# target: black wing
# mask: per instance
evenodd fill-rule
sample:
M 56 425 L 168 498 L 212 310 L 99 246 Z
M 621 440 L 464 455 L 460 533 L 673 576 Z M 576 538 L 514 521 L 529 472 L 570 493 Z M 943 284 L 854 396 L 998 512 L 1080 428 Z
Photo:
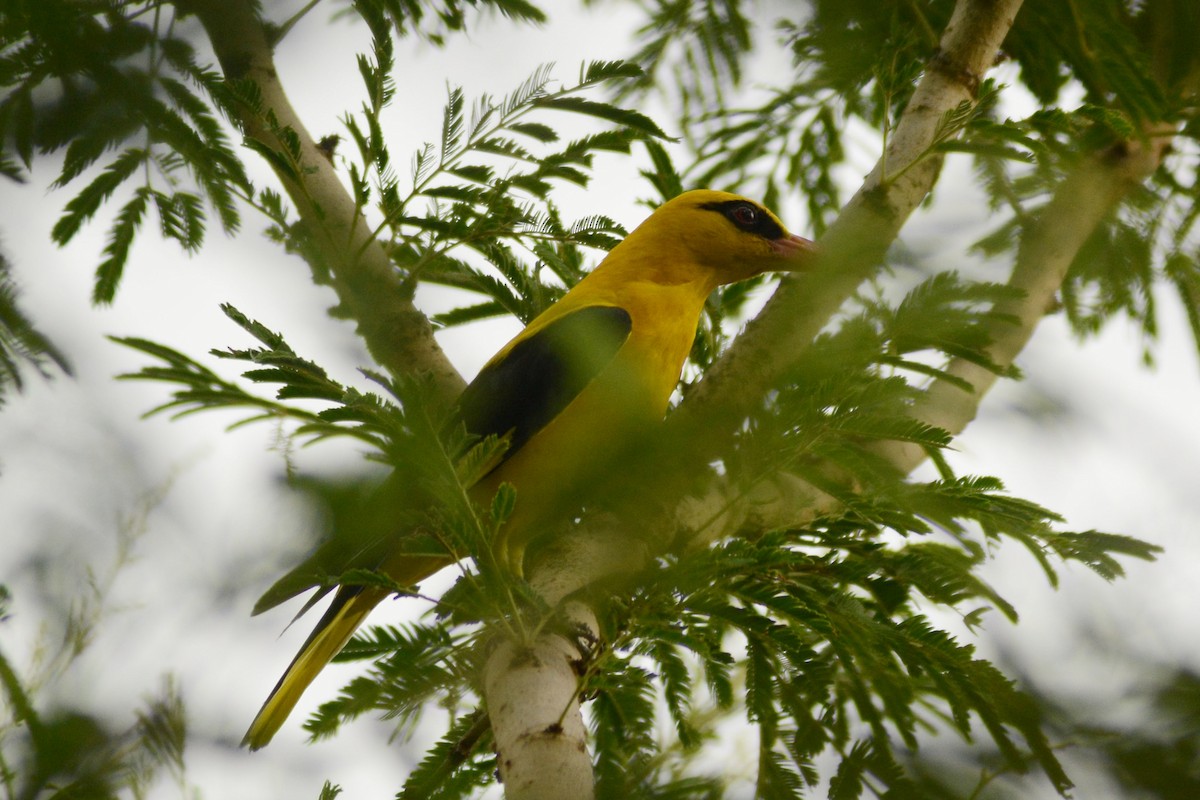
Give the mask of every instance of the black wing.
M 485 367 L 464 391 L 459 401 L 459 411 L 468 431 L 478 436 L 513 434 L 505 457 L 514 453 L 566 407 L 614 357 L 628 337 L 632 327 L 631 317 L 625 309 L 607 306 L 589 306 L 570 313 L 516 344 L 504 358 Z

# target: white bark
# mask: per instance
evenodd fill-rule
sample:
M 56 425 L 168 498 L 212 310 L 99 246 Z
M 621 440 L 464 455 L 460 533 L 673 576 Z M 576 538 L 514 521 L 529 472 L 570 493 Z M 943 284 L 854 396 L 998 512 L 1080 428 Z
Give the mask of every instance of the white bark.
M 940 42 L 939 54 L 932 60 L 896 126 L 883 156 L 820 242 L 819 265 L 813 274 L 785 279 L 765 308 L 695 387 L 668 423 L 677 430 L 695 431 L 694 439 L 703 443 L 693 457 L 697 463 L 706 463 L 756 400 L 762 397 L 796 361 L 862 282 L 873 274 L 907 218 L 925 199 L 938 177 L 942 159 L 928 154 L 944 118 L 965 101 L 973 100 L 1020 8 L 1023 0 L 959 0 Z M 751 496 L 740 496 L 738 488 L 716 483 L 704 497 L 688 499 L 678 510 L 674 525 L 698 547 L 741 530 L 760 530 L 802 524 L 837 506 L 833 499 L 798 478 L 785 476 L 757 488 Z
M 670 424 L 703 433 L 712 440 L 712 450 L 718 449 L 722 439 L 709 433 L 726 434 L 734 429 L 750 406 L 774 386 L 861 283 L 873 273 L 908 216 L 920 205 L 936 181 L 941 160 L 926 153 L 943 118 L 962 103 L 973 99 L 1021 5 L 1021 0 L 959 0 L 940 44 L 940 53 L 930 64 L 897 125 L 885 154 L 820 242 L 821 252 L 817 269 L 810 275 L 786 278 L 762 312 L 697 385 L 673 417 Z
M 573 665 L 581 657 L 575 647 L 560 636 L 546 635 L 527 645 L 511 640 L 502 641 L 488 659 L 485 671 L 484 690 L 498 756 L 499 769 L 507 800 L 591 800 L 594 796 L 592 766 L 581 709 L 577 700 L 577 676 Z
M 203 25 L 227 80 L 253 79 L 261 91 L 261 115 L 247 109 L 241 120 L 246 136 L 282 153 L 285 149 L 276 135 L 263 121 L 267 114 L 273 115 L 280 128 L 294 130 L 300 141 L 300 169 L 294 177 L 277 170 L 277 175 L 296 208 L 322 267 L 331 273 L 331 283 L 376 361 L 395 375 L 422 374 L 430 376 L 447 403 L 457 397 L 465 383 L 434 339 L 428 319 L 412 305 L 395 269 L 379 241 L 371 238 L 371 227 L 338 177 L 330 159 L 319 149 L 290 102 L 275 67 L 271 45 L 253 4 L 244 0 L 184 0 L 178 4 L 183 11 L 196 14 Z
M 586 603 L 569 596 L 604 577 L 639 568 L 645 564 L 645 549 L 638 541 L 627 539 L 612 527 L 611 519 L 599 519 L 546 547 L 530 569 L 530 584 L 547 603 L 558 606 L 562 623 L 575 628 L 575 636 L 564 636 L 560 631 L 543 633 L 527 644 L 510 640 L 502 642 L 487 660 L 484 679 L 485 701 L 491 721 L 507 800 L 590 800 L 594 795 L 592 762 L 578 696 L 578 672 L 586 657 L 580 643 L 600 640 L 596 618 Z
M 1007 285 L 1022 291 L 1022 296 L 998 305 L 996 311 L 1015 319 L 1015 323 L 1000 321 L 991 323 L 989 356 L 1000 368 L 1012 365 L 1053 305 L 1071 264 L 1085 243 L 1133 187 L 1142 183 L 1158 168 L 1176 131 L 1170 125 L 1157 125 L 1145 130 L 1145 138 L 1124 143 L 1085 160 L 1060 186 L 1020 245 Z M 759 531 L 804 525 L 818 515 L 837 509 L 838 502 L 795 476 L 782 475 L 742 497 L 737 488 L 718 483 L 702 498 L 693 498 L 680 507 L 679 526 L 696 533 L 690 544 L 695 548 L 742 531 Z M 913 412 L 915 418 L 958 435 L 975 417 L 982 399 L 999 375 L 964 359 L 953 359 L 946 369 L 952 376 L 972 384 L 971 392 L 943 378 L 933 381 Z M 922 447 L 906 442 L 892 441 L 878 444 L 875 449 L 902 474 L 909 473 L 927 457 Z
M 1147 131 L 1145 139 L 1126 142 L 1085 161 L 1060 185 L 1051 201 L 1043 208 L 1032 230 L 1022 239 L 1008 285 L 1021 291 L 1024 296 L 998 305 L 996 311 L 1015 318 L 1016 323 L 994 322 L 989 329 L 992 343 L 987 354 L 1000 368 L 1012 365 L 1033 334 L 1038 324 L 1052 308 L 1072 262 L 1088 239 L 1121 202 L 1130 189 L 1142 183 L 1158 168 L 1176 130 L 1163 124 Z M 966 391 L 946 380 L 935 380 L 914 412 L 915 418 L 957 435 L 975 418 L 981 400 L 999 375 L 960 358 L 950 362 L 948 373 L 971 384 L 972 391 Z M 927 457 L 920 447 L 906 442 L 888 442 L 878 448 L 900 471 L 908 473 Z

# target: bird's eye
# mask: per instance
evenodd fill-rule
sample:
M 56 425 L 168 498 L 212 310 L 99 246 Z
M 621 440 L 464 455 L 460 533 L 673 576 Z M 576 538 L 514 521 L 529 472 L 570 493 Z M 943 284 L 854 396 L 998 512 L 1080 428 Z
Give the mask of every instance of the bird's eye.
M 734 199 L 701 204 L 702 208 L 720 213 L 740 231 L 770 240 L 779 239 L 787 234 L 769 212 L 752 202 L 741 199 Z
M 730 209 L 729 215 L 735 223 L 740 227 L 747 229 L 752 228 L 757 224 L 759 217 L 758 210 L 754 207 L 748 204 L 740 204 Z

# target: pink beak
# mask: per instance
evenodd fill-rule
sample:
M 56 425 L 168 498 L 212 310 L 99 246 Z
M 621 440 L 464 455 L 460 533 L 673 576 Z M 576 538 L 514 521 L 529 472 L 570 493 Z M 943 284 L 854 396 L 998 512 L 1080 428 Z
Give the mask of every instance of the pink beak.
M 813 257 L 818 251 L 817 245 L 813 241 L 797 235 L 792 235 L 784 238 L 771 241 L 771 246 L 780 257 L 792 263 L 779 271 L 804 271 L 812 267 Z

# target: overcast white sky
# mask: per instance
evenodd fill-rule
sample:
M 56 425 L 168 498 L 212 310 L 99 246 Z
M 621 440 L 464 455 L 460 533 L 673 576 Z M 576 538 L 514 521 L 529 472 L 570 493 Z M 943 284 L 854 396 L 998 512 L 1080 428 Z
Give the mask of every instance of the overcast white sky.
M 347 798 L 391 798 L 410 766 L 408 751 L 387 746 L 387 724 L 361 721 L 330 742 L 307 748 L 300 726 L 305 714 L 333 695 L 354 667 L 330 668 L 271 746 L 255 755 L 235 748 L 250 719 L 307 632 L 305 623 L 279 636 L 290 611 L 249 618 L 252 602 L 306 545 L 297 533 L 313 526 L 306 509 L 285 486 L 274 432 L 264 425 L 223 432 L 230 419 L 207 413 L 176 422 L 137 416 L 167 397 L 165 386 L 112 381 L 115 374 L 140 368 L 144 359 L 102 338 L 106 334 L 147 336 L 199 357 L 208 349 L 248 343 L 217 307 L 227 301 L 287 336 L 292 345 L 348 381 L 368 360 L 349 328 L 325 317 L 333 295 L 310 285 L 304 265 L 258 237 L 263 221 L 247 215 L 242 236 L 228 241 L 215 230 L 201 254 L 192 259 L 144 234 L 113 308 L 89 306 L 91 273 L 105 240 L 96 225 L 65 250 L 49 246 L 48 233 L 69 194 L 46 192 L 55 165 L 39 162 L 32 186 L 0 185 L 3 241 L 29 314 L 69 354 L 77 374 L 46 383 L 36 379 L 0 413 L 0 580 L 14 590 L 13 618 L 0 627 L 0 648 L 20 667 L 30 662 L 37 640 L 53 641 L 50 609 L 67 607 L 86 595 L 88 574 L 103 582 L 115 560 L 119 530 L 143 531 L 112 585 L 105 620 L 81 664 L 48 694 L 118 715 L 158 688 L 163 675 L 176 675 L 192 721 L 187 780 L 207 797 L 313 797 L 326 777 L 344 786 Z M 1111 586 L 1081 568 L 1065 570 L 1059 592 L 1051 592 L 1030 557 L 1014 545 L 1002 549 L 988 574 L 1023 615 L 1016 628 L 993 614 L 975 641 L 986 655 L 999 653 L 1071 697 L 1092 698 L 1097 709 L 1120 708 L 1136 676 L 1120 652 L 1131 649 L 1151 661 L 1200 667 L 1200 637 L 1195 636 L 1200 519 L 1200 370 L 1195 349 L 1174 298 L 1162 298 L 1162 342 L 1152 345 L 1158 369 L 1141 366 L 1141 336 L 1120 321 L 1084 345 L 1074 341 L 1059 319 L 1048 319 L 1021 360 L 1028 382 L 997 388 L 951 459 L 962 472 L 997 474 L 1013 492 L 1065 514 L 1071 529 L 1095 528 L 1140 536 L 1168 548 L 1157 564 L 1131 563 L 1129 578 Z M 560 78 L 572 81 L 582 60 L 628 54 L 635 17 L 623 6 L 603 3 L 595 10 L 558 17 L 544 29 L 520 29 L 495 20 L 443 51 L 413 43 L 399 46 L 398 102 L 388 132 L 397 155 L 437 136 L 447 83 L 464 85 L 468 96 L 510 91 L 542 62 L 556 61 Z M 340 115 L 359 104 L 353 55 L 366 37 L 344 24 L 330 27 L 319 9 L 285 41 L 278 54 L 279 72 L 314 134 L 338 132 Z M 966 245 L 989 221 L 984 205 L 961 200 L 952 168 L 938 193 L 939 203 L 906 229 L 906 244 L 938 269 L 962 264 Z M 564 193 L 568 211 L 609 213 L 630 228 L 645 215 L 632 201 L 650 192 L 635 183 L 634 167 L 614 163 L 593 190 Z M 465 374 L 471 374 L 517 326 L 508 322 L 459 330 L 442 338 Z M 326 472 L 359 465 L 352 448 L 322 447 L 296 454 L 300 467 Z M 178 797 L 179 789 L 164 783 L 154 797 Z M 803 233 L 795 208 L 781 214 Z M 427 309 L 447 301 L 426 294 Z M 384 615 L 413 613 L 394 604 Z M 1087 775 L 1074 775 L 1085 798 Z

